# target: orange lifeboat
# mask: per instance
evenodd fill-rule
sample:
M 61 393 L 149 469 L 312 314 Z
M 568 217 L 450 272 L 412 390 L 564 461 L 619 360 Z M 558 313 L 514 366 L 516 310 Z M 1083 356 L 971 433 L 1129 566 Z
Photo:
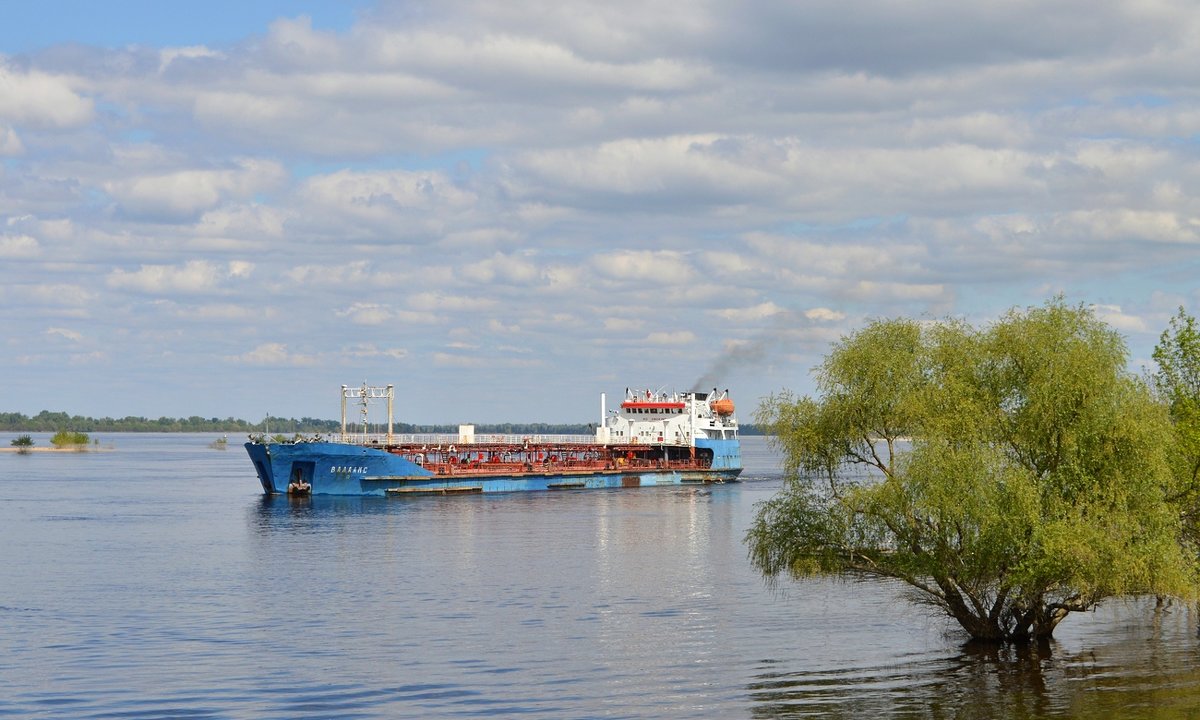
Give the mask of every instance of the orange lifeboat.
M 734 404 L 732 400 L 726 397 L 712 402 L 710 403 L 710 407 L 714 413 L 720 416 L 728 416 L 734 414 Z

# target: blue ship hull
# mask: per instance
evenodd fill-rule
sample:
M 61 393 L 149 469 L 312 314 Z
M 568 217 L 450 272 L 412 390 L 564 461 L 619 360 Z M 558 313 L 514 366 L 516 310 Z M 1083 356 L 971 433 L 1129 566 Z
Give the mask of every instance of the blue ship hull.
M 713 457 L 711 466 L 712 470 L 736 470 L 736 474 L 742 471 L 742 462 L 740 448 L 740 441 L 736 439 L 705 439 L 697 438 L 694 446 L 699 449 L 708 449 L 712 451 Z
M 621 468 L 509 473 L 470 472 L 437 474 L 419 464 L 381 449 L 359 445 L 325 442 L 277 443 L 245 443 L 265 494 L 286 494 L 291 484 L 307 485 L 306 493 L 326 495 L 363 496 L 533 491 L 640 487 L 735 481 L 742 470 L 738 439 L 715 440 L 697 439 L 695 447 L 712 450 L 712 463 L 708 468 L 677 469 Z

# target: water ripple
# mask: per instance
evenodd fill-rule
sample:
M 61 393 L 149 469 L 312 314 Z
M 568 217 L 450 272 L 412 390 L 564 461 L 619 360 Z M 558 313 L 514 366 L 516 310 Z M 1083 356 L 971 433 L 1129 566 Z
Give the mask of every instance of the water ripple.
M 35 485 L 0 478 L 0 523 L 7 537 L 0 573 L 0 718 L 383 718 L 536 717 L 540 718 L 1031 717 L 1118 717 L 1154 709 L 1178 717 L 1199 714 L 1195 611 L 1190 607 L 1156 615 L 1142 602 L 1115 604 L 1062 623 L 1057 641 L 1045 648 L 982 650 L 964 647 L 955 627 L 904 604 L 902 588 L 886 583 L 848 583 L 819 578 L 771 591 L 749 565 L 743 539 L 756 504 L 781 484 L 773 459 L 747 438 L 747 482 L 684 492 L 669 488 L 401 502 L 364 498 L 262 499 L 244 455 L 183 450 L 176 436 L 122 438 L 114 452 L 76 460 L 56 471 L 43 462 Z

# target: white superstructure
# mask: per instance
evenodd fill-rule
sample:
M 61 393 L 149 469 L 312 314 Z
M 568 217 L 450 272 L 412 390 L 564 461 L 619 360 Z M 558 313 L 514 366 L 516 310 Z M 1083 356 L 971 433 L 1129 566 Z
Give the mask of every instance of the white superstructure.
M 633 391 L 627 388 L 625 397 L 618 409 L 606 412 L 604 396 L 601 401 L 602 422 L 597 429 L 596 441 L 605 444 L 641 444 L 694 446 L 697 440 L 729 440 L 737 438 L 738 424 L 734 414 L 734 405 L 727 391 L 671 393 L 648 390 Z

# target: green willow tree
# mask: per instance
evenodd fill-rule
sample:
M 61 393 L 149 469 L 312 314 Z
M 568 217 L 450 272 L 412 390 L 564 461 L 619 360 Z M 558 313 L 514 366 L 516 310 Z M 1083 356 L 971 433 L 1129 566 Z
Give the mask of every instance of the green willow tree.
M 1180 507 L 1188 535 L 1194 540 L 1200 540 L 1200 331 L 1194 318 L 1181 307 L 1161 336 L 1152 354 L 1158 369 L 1150 378 L 1157 395 L 1168 409 L 1175 437 L 1170 456 L 1175 484 L 1168 490 L 1170 498 Z
M 747 538 L 753 564 L 768 577 L 840 573 L 900 579 L 915 589 L 915 597 L 945 610 L 974 638 L 1001 641 L 1048 637 L 1068 613 L 1090 609 L 1106 598 L 1141 593 L 1190 597 L 1197 581 L 1192 556 L 1181 544 L 1179 515 L 1165 497 L 1170 481 L 1168 417 L 1143 383 L 1125 370 L 1127 355 L 1122 339 L 1085 308 L 1068 307 L 1060 297 L 1041 307 L 1011 312 L 981 331 L 959 322 L 876 321 L 837 343 L 816 372 L 819 399 L 781 394 L 765 400 L 755 421 L 772 432 L 784 453 L 788 479 L 781 493 L 759 505 Z

